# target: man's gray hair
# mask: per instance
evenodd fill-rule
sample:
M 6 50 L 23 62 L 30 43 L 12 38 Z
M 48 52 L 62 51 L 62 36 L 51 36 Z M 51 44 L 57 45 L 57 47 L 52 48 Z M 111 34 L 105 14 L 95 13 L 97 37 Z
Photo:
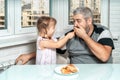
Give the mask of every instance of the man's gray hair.
M 80 7 L 76 8 L 73 12 L 73 15 L 80 14 L 82 14 L 83 15 L 85 19 L 92 18 L 93 21 L 93 14 L 90 8 L 86 7 Z

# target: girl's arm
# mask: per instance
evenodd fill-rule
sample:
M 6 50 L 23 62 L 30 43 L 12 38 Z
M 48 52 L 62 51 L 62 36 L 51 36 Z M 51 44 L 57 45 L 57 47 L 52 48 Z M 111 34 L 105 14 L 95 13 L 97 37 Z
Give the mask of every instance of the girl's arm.
M 22 61 L 22 64 L 25 64 L 26 63 L 31 59 L 36 57 L 36 53 L 34 52 L 27 54 L 21 54 L 16 60 L 16 64 L 20 61 Z
M 64 37 L 58 41 L 48 40 L 44 41 L 40 41 L 40 47 L 43 48 L 60 48 L 65 45 L 68 40 L 74 37 L 74 32 L 71 32 L 69 33 Z

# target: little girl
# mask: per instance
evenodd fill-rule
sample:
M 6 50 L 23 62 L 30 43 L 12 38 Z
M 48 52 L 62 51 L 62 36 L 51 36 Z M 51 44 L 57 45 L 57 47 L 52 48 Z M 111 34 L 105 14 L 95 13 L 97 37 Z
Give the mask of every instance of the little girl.
M 43 16 L 39 18 L 37 22 L 38 35 L 37 44 L 36 42 L 37 46 L 36 60 L 36 64 L 55 64 L 56 62 L 56 48 L 60 48 L 65 45 L 66 42 L 74 36 L 74 32 L 69 33 L 63 38 L 58 41 L 56 41 L 58 40 L 52 37 L 54 33 L 55 29 L 56 21 L 54 18 L 45 16 Z

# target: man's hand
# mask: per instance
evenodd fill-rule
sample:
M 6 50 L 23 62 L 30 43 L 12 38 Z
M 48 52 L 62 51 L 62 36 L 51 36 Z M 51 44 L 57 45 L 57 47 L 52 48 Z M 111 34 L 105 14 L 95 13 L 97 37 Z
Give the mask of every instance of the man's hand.
M 74 31 L 77 36 L 83 39 L 87 36 L 88 36 L 88 35 L 83 27 L 74 27 Z

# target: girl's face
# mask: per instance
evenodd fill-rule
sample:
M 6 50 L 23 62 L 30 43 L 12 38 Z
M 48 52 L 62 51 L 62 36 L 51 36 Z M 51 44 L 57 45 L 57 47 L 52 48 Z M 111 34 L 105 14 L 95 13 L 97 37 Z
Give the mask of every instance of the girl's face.
M 48 37 L 52 37 L 55 31 L 55 22 L 54 21 L 50 21 L 47 31 L 47 35 Z

